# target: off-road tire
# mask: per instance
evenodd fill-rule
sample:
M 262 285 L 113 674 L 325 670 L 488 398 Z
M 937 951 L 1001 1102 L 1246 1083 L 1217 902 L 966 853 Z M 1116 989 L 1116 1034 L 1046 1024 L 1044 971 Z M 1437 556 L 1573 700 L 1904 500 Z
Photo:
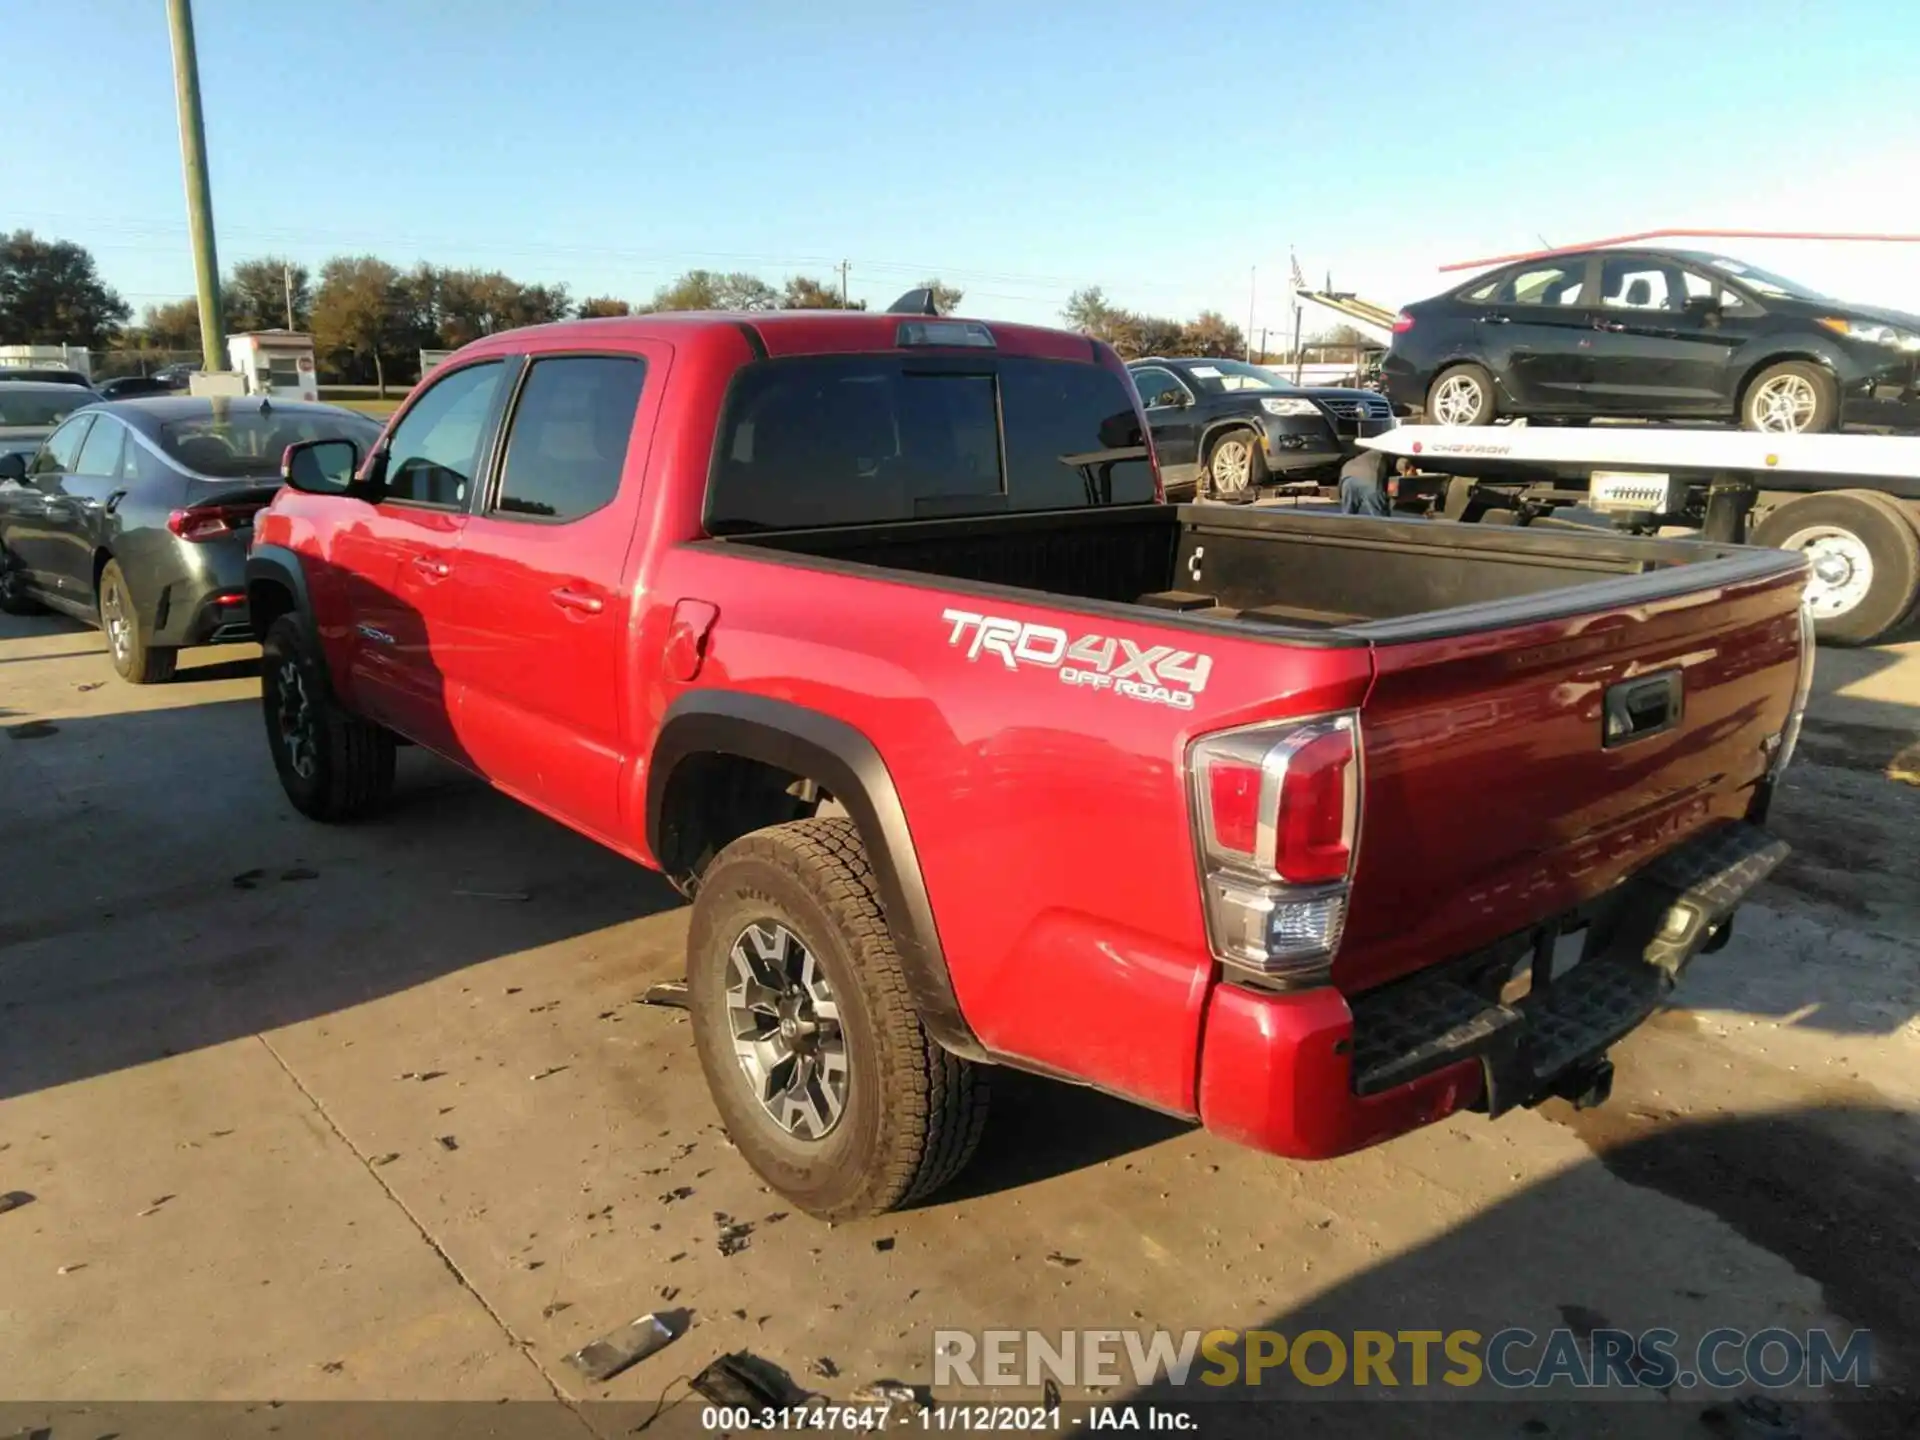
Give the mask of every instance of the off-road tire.
M 915 1011 L 858 830 L 847 818 L 812 818 L 758 830 L 725 847 L 701 878 L 691 918 L 688 946 L 689 1005 L 700 1062 L 728 1135 L 757 1174 L 795 1206 L 821 1219 L 837 1221 L 881 1214 L 927 1197 L 957 1175 L 970 1159 L 983 1133 L 989 1098 L 985 1068 L 949 1054 L 926 1032 Z M 839 1119 L 821 1140 L 795 1138 L 774 1120 L 754 1093 L 733 1050 L 727 1003 L 729 952 L 749 926 L 771 922 L 788 928 L 823 967 L 839 1009 L 848 1065 L 847 1097 Z
M 262 644 L 262 706 L 270 752 L 282 785 L 291 803 L 304 815 L 321 822 L 344 822 L 376 812 L 391 798 L 395 774 L 395 741 L 390 731 L 345 711 L 333 697 L 322 657 L 316 653 L 297 617 L 285 614 L 273 621 Z M 281 719 L 289 665 L 294 668 L 304 689 L 304 703 L 311 708 L 312 733 L 301 742 L 291 741 Z M 306 774 L 296 762 L 297 754 L 311 754 Z
M 108 634 L 110 659 L 115 670 L 124 680 L 136 685 L 162 683 L 171 679 L 176 671 L 178 656 L 177 648 L 152 645 L 130 587 L 118 561 L 110 559 L 99 574 L 97 606 L 103 630 Z M 121 616 L 125 627 L 117 639 L 110 613 Z
M 1835 614 L 1822 614 L 1817 573 L 1808 590 L 1817 641 L 1843 645 L 1873 644 L 1898 628 L 1920 601 L 1920 532 L 1910 511 L 1878 491 L 1850 490 L 1798 496 L 1771 509 L 1749 533 L 1750 543 L 1784 549 L 1792 540 L 1825 531 L 1850 536 L 1872 563 L 1872 582 L 1866 593 L 1851 609 Z

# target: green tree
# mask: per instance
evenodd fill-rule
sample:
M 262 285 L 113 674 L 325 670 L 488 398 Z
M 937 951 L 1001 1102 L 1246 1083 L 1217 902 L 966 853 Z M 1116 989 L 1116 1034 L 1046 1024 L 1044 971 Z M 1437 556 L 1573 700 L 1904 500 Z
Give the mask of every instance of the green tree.
M 1208 310 L 1203 312 L 1181 329 L 1180 346 L 1189 355 L 1223 358 L 1239 358 L 1244 355 L 1246 342 L 1243 331 L 1217 312 Z
M 1069 327 L 1083 334 L 1111 342 L 1117 322 L 1126 317 L 1126 312 L 1108 302 L 1100 286 L 1088 286 L 1071 294 L 1062 312 L 1062 318 Z
M 833 309 L 866 310 L 866 301 L 850 301 L 843 303 L 840 292 L 836 287 L 809 276 L 792 276 L 786 282 L 779 301 L 780 309 Z
M 132 313 L 125 301 L 99 278 L 92 255 L 83 247 L 67 241 L 43 241 L 24 228 L 0 239 L 0 339 L 7 343 L 76 345 L 92 349 L 104 348 Z
M 419 276 L 403 277 L 395 267 L 370 255 L 334 257 L 325 263 L 313 302 L 311 323 L 316 349 L 325 355 L 347 357 L 372 370 L 381 397 L 385 395 L 387 361 L 402 360 L 409 343 L 418 338 L 414 323 L 419 293 L 411 282 Z
M 695 268 L 657 291 L 646 309 L 652 312 L 717 310 L 736 311 L 760 311 L 780 308 L 780 293 L 758 277 L 746 272 L 721 273 Z
M 145 349 L 191 351 L 197 355 L 201 348 L 201 334 L 197 301 L 193 297 L 146 307 L 139 323 L 140 338 Z
M 579 303 L 577 313 L 580 318 L 601 318 L 624 317 L 632 314 L 632 308 L 627 301 L 612 297 L 587 297 Z
M 919 287 L 932 291 L 935 312 L 941 315 L 949 315 L 955 312 L 963 299 L 964 291 L 957 287 L 947 285 L 936 277 L 921 281 Z
M 224 320 L 228 331 L 236 333 L 287 328 L 304 332 L 311 323 L 312 293 L 308 269 L 278 256 L 265 256 L 236 263 L 221 284 Z M 287 314 L 289 286 L 292 303 L 291 325 Z

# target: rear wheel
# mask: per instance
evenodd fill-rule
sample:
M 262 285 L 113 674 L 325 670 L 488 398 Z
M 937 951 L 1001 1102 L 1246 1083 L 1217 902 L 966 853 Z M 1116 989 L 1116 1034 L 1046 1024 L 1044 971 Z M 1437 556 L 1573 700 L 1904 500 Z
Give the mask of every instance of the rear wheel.
M 1426 414 L 1431 423 L 1447 426 L 1489 426 L 1497 416 L 1497 403 L 1492 375 L 1478 364 L 1461 364 L 1443 371 L 1433 382 L 1427 397 Z
M 1878 492 L 1854 490 L 1796 497 L 1774 508 L 1751 530 L 1751 543 L 1800 552 L 1806 556 L 1812 569 L 1806 593 L 1818 640 L 1831 644 L 1871 644 L 1895 630 L 1920 600 L 1920 533 L 1911 516 L 1892 500 Z
M 822 1219 L 841 1220 L 882 1213 L 927 1196 L 958 1173 L 976 1149 L 986 1118 L 988 1095 L 983 1070 L 946 1052 L 926 1033 L 914 1010 L 858 832 L 848 818 L 814 818 L 755 831 L 725 848 L 701 877 L 688 938 L 689 1002 L 699 1059 L 728 1134 L 755 1172 L 796 1206 Z
M 1232 430 L 1219 437 L 1211 449 L 1206 470 L 1209 489 L 1214 498 L 1226 500 L 1253 499 L 1271 477 L 1257 438 L 1251 430 Z
M 1823 433 L 1835 429 L 1838 417 L 1838 395 L 1833 376 L 1820 366 L 1806 361 L 1787 361 L 1767 367 L 1753 378 L 1744 395 L 1740 412 L 1743 429 L 1781 433 Z
M 175 673 L 178 654 L 177 648 L 152 645 L 119 561 L 109 561 L 101 572 L 99 583 L 98 606 L 102 627 L 107 636 L 113 667 L 122 678 L 134 684 L 160 683 L 170 679 Z
M 395 745 L 392 733 L 345 711 L 333 698 L 321 657 L 315 652 L 297 618 L 285 614 L 274 621 L 262 644 L 262 704 L 270 750 L 282 787 L 297 810 L 317 821 L 345 821 L 376 811 L 391 795 L 395 771 Z

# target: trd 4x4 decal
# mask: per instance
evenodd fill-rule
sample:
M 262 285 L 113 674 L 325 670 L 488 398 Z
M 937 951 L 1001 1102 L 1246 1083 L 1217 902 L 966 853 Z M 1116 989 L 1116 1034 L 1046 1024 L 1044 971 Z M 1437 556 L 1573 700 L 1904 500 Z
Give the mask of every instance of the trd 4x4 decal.
M 947 608 L 941 617 L 951 625 L 950 646 L 964 646 L 967 660 L 978 661 L 983 654 L 999 659 L 1010 671 L 1032 665 L 1056 671 L 1062 683 L 1108 691 L 1131 698 L 1181 709 L 1193 709 L 1195 695 L 1205 689 L 1213 657 L 1159 645 L 1144 648 L 1129 639 L 1091 634 L 1073 638 L 1061 628 Z

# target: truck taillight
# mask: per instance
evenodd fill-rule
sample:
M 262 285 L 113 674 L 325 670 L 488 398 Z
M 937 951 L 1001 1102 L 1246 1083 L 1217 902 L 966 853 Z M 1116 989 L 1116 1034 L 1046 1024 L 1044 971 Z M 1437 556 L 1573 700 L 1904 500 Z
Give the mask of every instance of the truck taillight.
M 1271 986 L 1294 987 L 1325 982 L 1342 931 L 1357 839 L 1360 759 L 1356 716 L 1343 714 L 1224 732 L 1197 740 L 1190 749 L 1189 766 L 1209 941 L 1215 957 L 1238 976 Z
M 1392 333 L 1398 334 L 1407 332 L 1413 328 L 1415 323 L 1415 317 L 1407 311 L 1401 310 L 1396 316 L 1391 327 Z

